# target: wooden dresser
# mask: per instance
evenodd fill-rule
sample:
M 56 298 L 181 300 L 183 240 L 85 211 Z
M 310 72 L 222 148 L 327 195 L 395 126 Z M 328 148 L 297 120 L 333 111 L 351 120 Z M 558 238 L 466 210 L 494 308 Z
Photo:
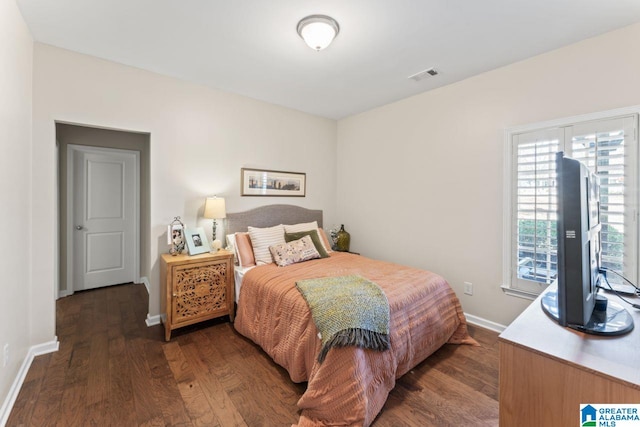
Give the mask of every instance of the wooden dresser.
M 635 329 L 624 336 L 606 337 L 586 334 L 560 326 L 548 317 L 542 310 L 539 297 L 499 336 L 500 362 L 500 388 L 499 392 L 500 426 L 565 426 L 580 425 L 580 404 L 627 403 L 640 403 L 640 311 L 624 305 L 634 319 Z M 619 301 L 616 296 L 606 293 L 607 299 Z M 636 303 L 640 302 L 638 298 L 630 297 Z
M 206 320 L 228 315 L 233 323 L 234 317 L 234 288 L 233 253 L 225 251 L 192 256 L 163 254 L 161 258 L 161 311 L 164 315 L 165 339 L 169 342 L 172 330 Z

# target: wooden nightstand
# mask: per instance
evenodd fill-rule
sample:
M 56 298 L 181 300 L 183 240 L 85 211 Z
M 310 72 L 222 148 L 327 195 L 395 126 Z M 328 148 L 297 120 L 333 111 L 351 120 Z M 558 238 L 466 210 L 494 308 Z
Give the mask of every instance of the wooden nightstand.
M 233 323 L 234 317 L 234 288 L 233 253 L 225 251 L 194 256 L 162 254 L 160 278 L 161 282 L 161 312 L 164 313 L 165 339 L 169 342 L 172 330 L 206 320 L 228 315 Z

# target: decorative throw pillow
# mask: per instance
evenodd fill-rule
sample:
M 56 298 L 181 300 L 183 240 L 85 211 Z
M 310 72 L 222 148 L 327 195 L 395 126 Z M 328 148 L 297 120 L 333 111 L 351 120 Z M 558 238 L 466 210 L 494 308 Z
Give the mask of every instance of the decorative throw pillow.
M 316 249 L 310 236 L 305 236 L 300 239 L 288 243 L 284 243 L 271 246 L 269 249 L 277 265 L 282 267 L 293 264 L 313 259 L 320 258 L 320 255 Z
M 331 245 L 324 230 L 322 228 L 318 228 L 317 230 L 323 244 L 324 248 L 327 253 L 333 252 L 332 249 Z
M 305 236 L 309 236 L 313 243 L 315 248 L 318 252 L 321 258 L 325 258 L 329 256 L 324 247 L 319 236 L 317 229 L 314 230 L 297 232 L 291 233 L 285 231 L 285 241 L 289 242 L 300 239 Z
M 235 233 L 235 237 L 236 253 L 237 253 L 239 266 L 244 267 L 248 267 L 256 265 L 251 242 L 249 235 L 246 231 L 241 233 Z
M 248 231 L 252 246 L 256 265 L 263 265 L 272 263 L 273 261 L 269 248 L 271 246 L 286 243 L 284 239 L 284 226 L 282 224 L 272 227 L 264 228 L 248 227 Z
M 314 230 L 318 228 L 318 226 L 317 221 L 311 221 L 313 222 L 304 223 L 300 223 L 292 225 L 284 225 L 284 229 L 286 233 L 292 233 L 297 232 Z

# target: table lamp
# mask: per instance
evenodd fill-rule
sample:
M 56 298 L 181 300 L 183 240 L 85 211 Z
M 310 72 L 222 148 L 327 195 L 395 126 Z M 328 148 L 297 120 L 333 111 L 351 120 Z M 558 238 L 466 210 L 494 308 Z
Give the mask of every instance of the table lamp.
M 222 247 L 221 241 L 216 239 L 216 220 L 226 218 L 226 211 L 225 202 L 224 198 L 219 198 L 216 196 L 206 198 L 205 204 L 204 217 L 209 219 L 213 219 L 212 232 L 212 248 L 217 251 Z

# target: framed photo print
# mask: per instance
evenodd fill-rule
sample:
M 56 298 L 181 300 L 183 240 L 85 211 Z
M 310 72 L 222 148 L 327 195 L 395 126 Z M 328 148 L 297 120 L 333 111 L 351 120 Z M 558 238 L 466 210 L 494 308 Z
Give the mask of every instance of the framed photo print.
M 184 226 L 179 217 L 175 217 L 173 222 L 168 225 L 167 232 L 167 243 L 170 247 L 170 253 L 173 255 L 181 254 L 185 248 L 184 231 Z
M 304 173 L 277 171 L 258 169 L 241 168 L 241 196 L 285 196 L 304 197 L 306 194 L 306 174 Z
M 187 228 L 185 232 L 185 238 L 189 253 L 189 255 L 195 255 L 210 252 L 211 249 L 207 238 L 202 227 L 198 227 L 196 228 Z

